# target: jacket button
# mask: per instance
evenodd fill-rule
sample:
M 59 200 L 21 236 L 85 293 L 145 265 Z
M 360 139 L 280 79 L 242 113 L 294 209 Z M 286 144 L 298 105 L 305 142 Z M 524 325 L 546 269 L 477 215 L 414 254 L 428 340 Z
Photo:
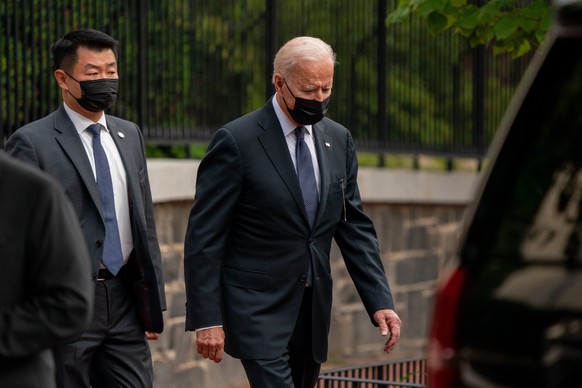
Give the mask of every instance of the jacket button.
M 103 243 L 103 241 L 101 240 L 97 240 L 95 244 L 97 247 L 101 247 Z
M 299 281 L 302 283 L 306 283 L 307 277 L 305 274 L 302 274 L 301 276 L 300 274 Z

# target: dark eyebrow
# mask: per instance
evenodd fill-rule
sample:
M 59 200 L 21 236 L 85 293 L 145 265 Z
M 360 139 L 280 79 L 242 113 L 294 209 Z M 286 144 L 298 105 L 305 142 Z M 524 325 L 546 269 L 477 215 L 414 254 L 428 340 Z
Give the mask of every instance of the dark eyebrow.
M 99 69 L 100 67 L 96 65 L 92 64 L 88 64 L 84 66 L 86 67 L 84 68 L 89 69 Z M 116 61 L 109 63 L 104 66 L 108 67 L 116 67 L 117 65 Z

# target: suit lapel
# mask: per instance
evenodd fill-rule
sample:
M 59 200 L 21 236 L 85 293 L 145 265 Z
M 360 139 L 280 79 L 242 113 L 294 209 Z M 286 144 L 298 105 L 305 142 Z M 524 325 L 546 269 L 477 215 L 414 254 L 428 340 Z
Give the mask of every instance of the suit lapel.
M 128 198 L 131 204 L 142 203 L 140 187 L 137 174 L 138 168 L 132 153 L 132 149 L 129 138 L 124 132 L 123 128 L 117 126 L 109 120 L 106 121 L 111 135 L 120 155 L 125 171 L 128 193 Z M 131 208 L 138 212 L 139 218 L 145 218 L 143 211 L 143 207 L 135 206 Z
M 278 120 L 273 109 L 271 99 L 264 108 L 259 124 L 264 130 L 258 137 L 266 153 L 291 193 L 307 224 L 309 223 L 303 202 L 301 191 L 294 166 L 290 156 L 288 147 Z M 320 175 L 320 202 L 318 210 L 318 214 L 315 223 L 316 227 L 324 211 L 327 201 L 331 179 L 331 169 L 332 139 L 324 132 L 325 126 L 322 121 L 312 126 L 314 141 L 319 165 Z
M 279 122 L 273 109 L 271 99 L 263 108 L 263 113 L 258 124 L 263 128 L 263 132 L 257 136 L 259 141 L 281 178 L 289 190 L 307 223 L 308 219 L 303 203 L 301 191 L 297 177 L 297 174 L 290 156 L 288 147 Z
M 331 180 L 331 168 L 330 168 L 332 149 L 332 138 L 326 134 L 324 130 L 325 127 L 322 121 L 313 125 L 312 128 L 314 140 L 318 161 L 320 173 L 320 200 L 317 217 L 315 223 L 315 229 L 321 218 L 327 202 Z
M 54 125 L 56 133 L 55 138 L 74 165 L 86 186 L 93 201 L 96 205 L 101 215 L 103 216 L 98 188 L 96 184 L 95 177 L 85 150 L 78 133 L 62 105 L 56 112 L 54 121 Z
M 107 125 L 110 131 L 110 134 L 117 148 L 119 153 L 122 160 L 123 165 L 126 171 L 126 177 L 129 188 L 134 189 L 138 183 L 133 180 L 135 179 L 134 174 L 129 174 L 128 171 L 137 171 L 137 167 L 131 154 L 131 150 L 127 146 L 126 142 L 128 141 L 124 133 L 123 129 L 118 127 L 113 123 L 107 120 Z

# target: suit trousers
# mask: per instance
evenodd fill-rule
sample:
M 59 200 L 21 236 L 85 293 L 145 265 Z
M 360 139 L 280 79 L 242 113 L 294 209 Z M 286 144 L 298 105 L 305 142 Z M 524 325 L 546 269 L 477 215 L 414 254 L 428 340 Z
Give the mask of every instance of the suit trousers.
M 61 346 L 56 350 L 55 358 L 57 362 L 57 380 L 59 388 L 103 388 L 107 387 L 148 388 L 153 387 L 153 369 L 150 351 L 143 325 L 140 321 L 134 299 L 123 279 L 123 268 L 119 275 L 113 279 L 96 282 L 94 316 L 89 328 L 74 342 Z
M 241 362 L 244 368 L 252 388 L 313 388 L 317 382 L 321 364 L 315 362 L 313 358 L 311 324 L 312 288 L 305 288 L 303 300 L 293 333 L 285 352 L 277 358 L 270 360 L 258 360 L 242 359 Z

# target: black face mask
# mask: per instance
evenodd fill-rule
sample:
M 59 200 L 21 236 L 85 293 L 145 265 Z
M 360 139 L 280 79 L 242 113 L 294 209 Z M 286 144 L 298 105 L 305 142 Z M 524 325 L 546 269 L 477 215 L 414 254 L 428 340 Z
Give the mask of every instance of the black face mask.
M 283 78 L 284 82 L 292 96 L 294 97 L 295 101 L 294 109 L 290 109 L 283 97 L 283 99 L 289 113 L 296 123 L 304 125 L 312 125 L 322 120 L 327 112 L 330 100 L 330 96 L 322 101 L 313 100 L 309 100 L 295 96 L 289 87 L 285 79 Z
M 69 74 L 65 72 L 68 76 L 80 85 L 82 94 L 81 98 L 77 98 L 70 93 L 72 97 L 76 99 L 81 106 L 88 111 L 95 112 L 101 112 L 111 107 L 116 101 L 118 90 L 118 79 L 109 78 L 105 78 L 93 80 L 78 81 Z

